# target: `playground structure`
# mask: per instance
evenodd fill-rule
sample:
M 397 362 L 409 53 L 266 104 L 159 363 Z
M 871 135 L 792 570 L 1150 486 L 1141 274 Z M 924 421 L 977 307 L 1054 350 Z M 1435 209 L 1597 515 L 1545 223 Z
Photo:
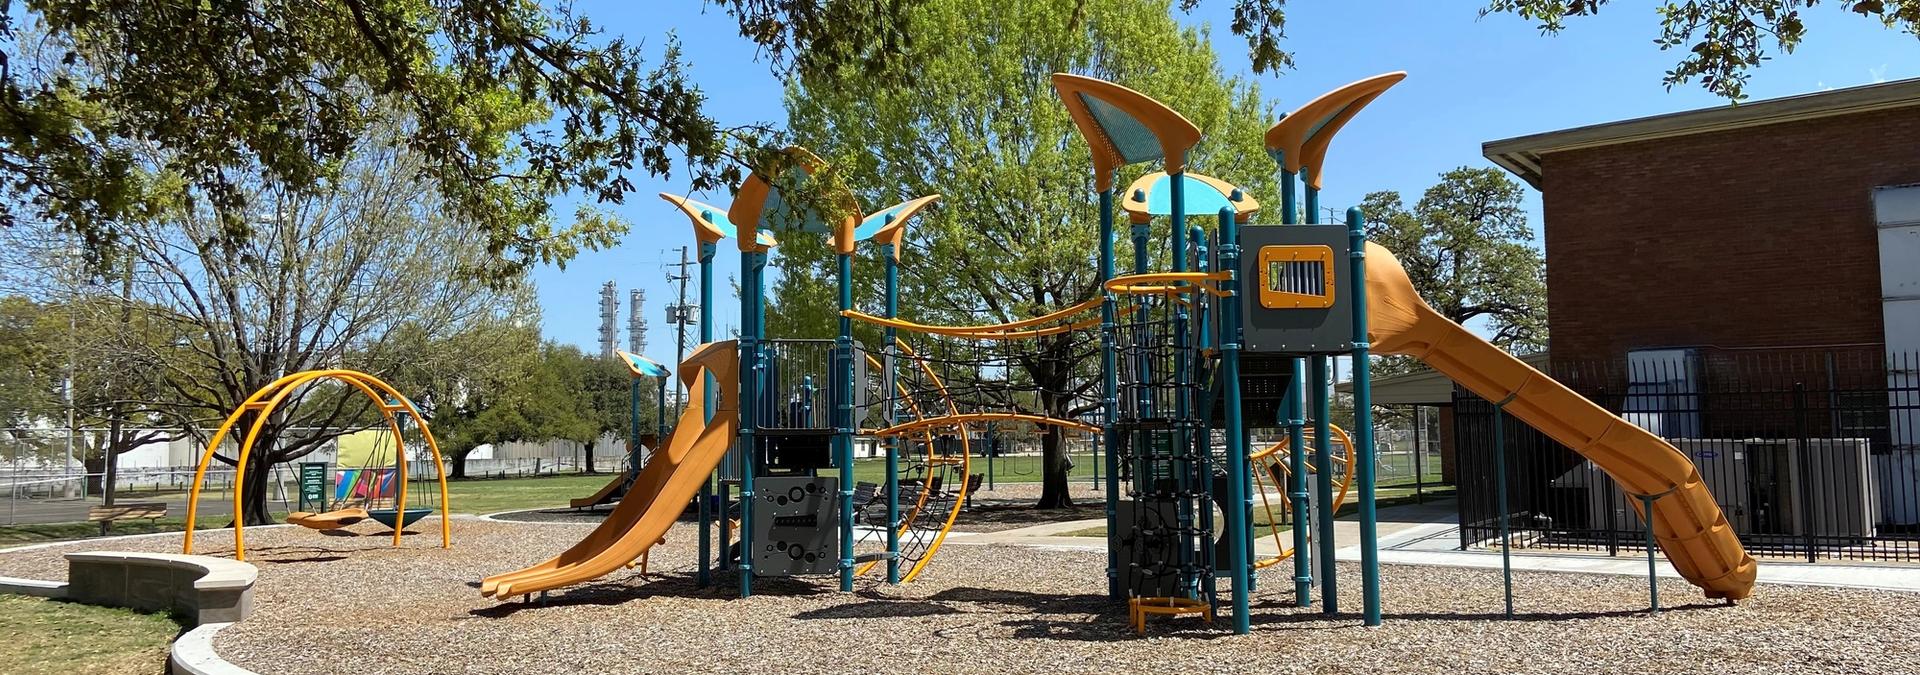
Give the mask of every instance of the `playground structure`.
M 1254 570 L 1292 559 L 1292 604 L 1338 612 L 1333 519 L 1351 491 L 1357 493 L 1363 622 L 1382 622 L 1369 361 L 1374 353 L 1412 356 L 1584 455 L 1639 499 L 1652 532 L 1680 574 L 1714 598 L 1739 599 L 1751 593 L 1756 570 L 1687 457 L 1657 437 L 1589 402 L 1425 306 L 1392 253 L 1366 241 L 1363 213 L 1349 208 L 1344 223 L 1319 223 L 1323 167 L 1333 134 L 1405 75 L 1391 72 L 1342 87 L 1288 114 L 1262 138 L 1281 176 L 1278 224 L 1255 224 L 1259 202 L 1227 181 L 1187 171 L 1186 158 L 1203 134 L 1180 114 L 1136 91 L 1096 79 L 1060 73 L 1052 81 L 1091 152 L 1099 208 L 1098 297 L 1042 315 L 989 325 L 928 325 L 899 318 L 898 272 L 906 221 L 938 199 L 924 196 L 863 217 L 854 195 L 817 179 L 825 164 L 806 150 L 792 147 L 781 164 L 755 168 L 726 210 L 663 193 L 691 221 L 700 244 L 702 346 L 677 370 L 691 397 L 660 451 L 636 473 L 621 505 L 588 538 L 544 564 L 484 579 L 482 593 L 497 598 L 524 596 L 594 579 L 646 554 L 693 499 L 700 527 L 698 583 L 709 585 L 714 570 L 737 572 L 740 597 L 752 595 L 756 577 L 835 576 L 842 591 L 852 591 L 855 577 L 885 563 L 889 584 L 913 580 L 937 552 L 972 483 L 967 464 L 973 432 L 1008 424 L 1040 429 L 1053 444 L 1069 433 L 1094 433 L 1105 453 L 1106 587 L 1140 631 L 1151 614 L 1231 615 L 1235 632 L 1248 633 Z M 764 277 L 776 236 L 826 235 L 837 253 L 839 322 L 832 340 L 769 339 Z M 728 236 L 740 249 L 742 310 L 738 341 L 712 341 L 710 260 Z M 1009 364 L 1039 358 L 1038 342 L 1069 353 L 1100 354 L 1097 383 L 1017 377 Z M 862 242 L 877 243 L 885 269 L 884 315 L 856 310 L 851 264 Z M 1351 358 L 1354 396 L 1352 435 L 1331 423 L 1331 364 Z M 1290 540 L 1276 557 L 1254 551 L 1256 500 L 1273 537 L 1281 538 L 1270 492 L 1282 492 Z M 882 483 L 859 485 L 852 456 L 859 435 L 886 443 Z M 1115 205 L 1128 214 L 1133 257 L 1129 272 L 1117 271 Z M 1099 414 L 1081 420 L 1048 415 L 1090 398 Z M 1114 186 L 1123 167 L 1159 164 L 1120 193 Z M 878 325 L 884 336 L 876 346 L 854 342 L 855 322 Z M 1257 453 L 1250 450 L 1257 431 L 1286 439 Z M 1155 219 L 1166 219 L 1164 240 L 1156 240 Z
M 668 384 L 672 374 L 668 367 L 643 356 L 621 350 L 616 352 L 632 377 L 629 395 L 630 401 L 629 451 L 621 471 L 603 487 L 588 497 L 571 499 L 568 506 L 575 509 L 588 508 L 617 502 L 626 494 L 637 477 L 648 456 L 668 434 L 665 404 Z M 642 434 L 640 403 L 642 378 L 653 378 L 656 382 L 656 411 L 657 429 L 654 434 Z
M 350 480 L 338 489 L 329 507 L 319 512 L 293 512 L 286 522 L 317 530 L 337 529 L 372 519 L 392 529 L 392 545 L 401 546 L 404 528 L 431 513 L 436 504 L 440 513 L 441 547 L 451 547 L 451 528 L 445 469 L 439 448 L 424 418 L 410 400 L 379 378 L 359 371 L 334 369 L 297 372 L 280 378 L 254 392 L 221 422 L 200 458 L 189 493 L 182 552 L 192 555 L 198 510 L 206 472 L 231 432 L 244 421 L 248 427 L 234 453 L 235 485 L 244 485 L 251 455 L 261 431 L 282 404 L 303 395 L 318 383 L 337 381 L 371 400 L 393 442 L 390 470 L 379 465 L 385 455 L 377 449 L 367 454 L 367 464 L 352 471 Z M 426 490 L 428 507 L 410 507 L 407 450 L 402 428 L 408 419 L 418 430 L 426 452 L 431 456 L 437 492 Z M 242 490 L 233 491 L 234 558 L 245 561 L 245 505 Z

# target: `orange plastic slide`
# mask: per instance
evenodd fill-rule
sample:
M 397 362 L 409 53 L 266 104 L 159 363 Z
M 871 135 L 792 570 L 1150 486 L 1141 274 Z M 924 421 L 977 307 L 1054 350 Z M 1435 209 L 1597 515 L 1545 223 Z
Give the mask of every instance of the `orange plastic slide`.
M 1752 593 L 1757 564 L 1745 550 L 1689 458 L 1661 438 L 1605 410 L 1436 312 L 1421 299 L 1397 259 L 1383 247 L 1369 243 L 1366 253 L 1366 278 L 1370 343 L 1376 353 L 1408 355 L 1417 358 L 1479 396 L 1505 405 L 1505 411 L 1587 458 L 1610 475 L 1632 496 L 1659 496 L 1653 503 L 1654 534 L 1668 559 L 1681 575 L 1704 590 L 1708 598 L 1741 599 Z
M 620 500 L 621 488 L 628 483 L 628 476 L 623 475 L 617 475 L 601 488 L 590 496 L 585 498 L 574 498 L 569 500 L 569 507 L 577 509 L 595 506 Z
M 557 557 L 522 570 L 487 577 L 482 581 L 481 594 L 502 599 L 540 592 L 597 579 L 637 559 L 662 538 L 731 447 L 738 431 L 737 383 L 737 346 L 733 340 L 702 345 L 679 367 L 679 377 L 689 388 L 688 402 L 663 452 L 656 452 L 635 480 L 627 495 L 592 533 Z M 703 409 L 709 381 L 717 388 L 714 414 L 710 425 Z M 710 370 L 712 379 L 701 376 Z
M 589 497 L 569 499 L 569 506 L 576 509 L 590 507 L 615 502 L 623 498 L 627 487 L 637 479 L 623 470 L 618 473 L 606 484 Z M 640 444 L 644 454 L 651 452 L 658 444 L 657 436 L 650 434 L 641 437 Z

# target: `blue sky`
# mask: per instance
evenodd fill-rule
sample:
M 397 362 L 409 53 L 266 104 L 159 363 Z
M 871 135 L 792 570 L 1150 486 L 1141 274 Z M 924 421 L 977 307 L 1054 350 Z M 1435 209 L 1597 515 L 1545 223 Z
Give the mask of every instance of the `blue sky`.
M 1612 2 L 1600 16 L 1575 21 L 1558 37 L 1541 36 L 1532 23 L 1513 16 L 1478 17 L 1479 2 L 1415 0 L 1337 1 L 1298 0 L 1288 4 L 1288 40 L 1297 67 L 1281 74 L 1257 76 L 1264 94 L 1286 111 L 1338 85 L 1381 72 L 1405 69 L 1410 76 L 1345 128 L 1331 150 L 1322 205 L 1345 208 L 1366 192 L 1392 188 L 1413 200 L 1443 171 L 1462 165 L 1490 166 L 1479 151 L 1485 141 L 1602 122 L 1726 104 L 1694 85 L 1667 90 L 1660 81 L 1680 56 L 1653 46 L 1659 24 L 1651 3 Z M 626 204 L 612 207 L 634 225 L 618 247 L 580 254 L 563 270 L 549 266 L 535 270 L 545 335 L 591 349 L 597 342 L 598 288 L 609 279 L 625 289 L 645 288 L 650 329 L 647 355 L 665 363 L 673 359 L 673 334 L 660 309 L 673 297 L 662 263 L 677 259 L 676 247 L 693 244 L 687 220 L 653 195 L 661 191 L 685 194 L 685 175 L 663 180 L 638 176 Z M 692 0 L 634 3 L 593 0 L 576 7 L 609 30 L 658 49 L 670 29 L 678 34 L 695 78 L 709 98 L 706 109 L 722 123 L 782 122 L 781 86 L 725 14 Z M 1838 2 L 1806 10 L 1810 36 L 1793 55 L 1778 53 L 1755 72 L 1747 92 L 1755 100 L 1920 76 L 1920 40 L 1849 13 Z M 1230 0 L 1205 0 L 1192 15 L 1175 15 L 1191 25 L 1210 24 L 1223 69 L 1251 77 L 1243 41 L 1228 31 Z M 717 263 L 716 335 L 726 335 L 739 315 L 728 281 L 737 271 L 737 253 L 723 244 Z M 695 197 L 723 206 L 731 201 L 725 193 Z M 1538 193 L 1527 198 L 1538 229 Z

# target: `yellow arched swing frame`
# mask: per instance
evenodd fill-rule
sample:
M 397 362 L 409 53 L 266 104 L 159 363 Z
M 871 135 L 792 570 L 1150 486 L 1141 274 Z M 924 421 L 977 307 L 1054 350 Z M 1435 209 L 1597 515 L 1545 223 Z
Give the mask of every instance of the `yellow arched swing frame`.
M 190 492 L 185 524 L 183 553 L 192 554 L 198 507 L 206 473 L 222 443 L 247 412 L 257 412 L 239 447 L 235 469 L 233 504 L 234 555 L 237 560 L 245 560 L 243 499 L 246 471 L 251 451 L 265 423 L 282 402 L 305 385 L 322 380 L 335 380 L 350 385 L 374 401 L 396 442 L 396 525 L 393 529 L 393 546 L 400 546 L 407 501 L 407 463 L 404 459 L 404 445 L 396 413 L 405 413 L 419 428 L 434 461 L 440 494 L 442 548 L 450 548 L 450 516 L 445 467 L 438 446 L 424 418 L 410 401 L 387 383 L 367 373 L 342 369 L 301 371 L 282 377 L 253 393 L 223 421 L 210 440 L 198 463 Z

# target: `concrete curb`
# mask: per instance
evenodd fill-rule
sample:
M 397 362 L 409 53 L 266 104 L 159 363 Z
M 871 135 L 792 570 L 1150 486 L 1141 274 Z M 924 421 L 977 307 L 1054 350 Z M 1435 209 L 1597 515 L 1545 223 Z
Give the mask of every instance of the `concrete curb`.
M 67 593 L 67 584 L 63 582 L 57 582 L 23 578 L 0 576 L 0 594 L 9 594 L 56 599 L 66 598 Z
M 213 648 L 213 639 L 218 632 L 232 623 L 209 623 L 196 627 L 176 639 L 169 649 L 169 665 L 172 672 L 196 675 L 256 675 L 251 671 L 220 658 Z

